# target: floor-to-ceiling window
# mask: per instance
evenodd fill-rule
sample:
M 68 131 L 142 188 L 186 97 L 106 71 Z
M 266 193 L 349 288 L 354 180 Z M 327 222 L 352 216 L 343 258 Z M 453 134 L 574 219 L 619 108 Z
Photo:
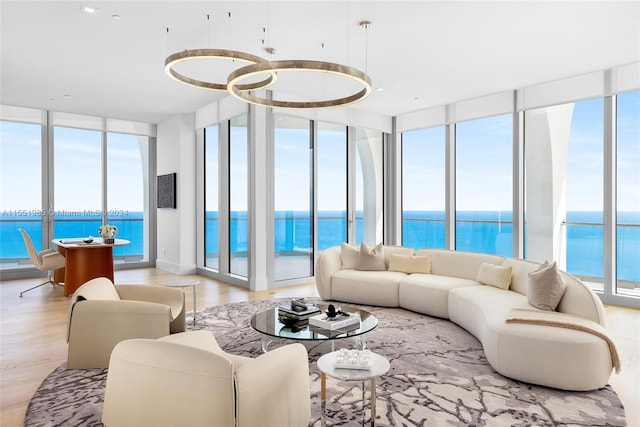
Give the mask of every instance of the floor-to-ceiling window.
M 0 246 L 0 268 L 7 269 L 29 265 L 28 255 L 21 236 L 18 230 L 23 227 L 29 234 L 37 250 L 42 250 L 42 226 L 47 217 L 47 208 L 42 205 L 42 126 L 37 124 L 0 121 L 0 232 L 2 239 Z
M 107 192 L 106 219 L 107 223 L 117 226 L 119 236 L 130 241 L 130 245 L 114 247 L 113 252 L 116 262 L 148 261 L 150 257 L 148 246 L 150 232 L 149 227 L 149 169 L 148 165 L 149 137 L 136 135 L 108 132 L 107 137 L 107 147 L 106 151 L 107 159 Z
M 218 125 L 212 125 L 205 128 L 205 146 L 204 150 L 205 156 L 205 174 L 204 178 L 205 182 L 205 239 L 205 266 L 215 269 L 219 269 L 219 200 L 218 193 L 219 175 L 218 153 L 219 149 L 218 142 L 218 134 L 219 130 Z
M 292 279 L 311 276 L 313 272 L 313 258 L 312 169 L 312 145 L 311 124 L 310 120 L 278 115 L 274 115 L 274 233 L 275 255 L 274 275 L 276 280 Z
M 602 97 L 574 103 L 569 134 L 566 161 L 566 270 L 587 281 L 601 283 L 603 276 L 603 135 L 603 125 L 604 103 Z
M 615 292 L 619 293 L 636 295 L 640 294 L 640 91 L 620 94 L 617 97 L 617 108 L 616 127 L 617 131 L 616 180 L 617 184 L 616 211 L 617 230 L 616 267 L 617 276 Z
M 118 227 L 118 237 L 129 240 L 132 244 L 113 249 L 115 263 L 149 262 L 150 256 L 150 185 L 149 136 L 107 131 L 109 120 L 62 114 L 50 113 L 51 121 L 50 127 L 39 124 L 20 123 L 5 121 L 1 122 L 0 136 L 2 141 L 2 226 L 2 270 L 31 266 L 17 228 L 26 228 L 38 250 L 51 246 L 51 238 L 72 238 L 97 236 L 99 226 L 106 221 Z M 140 129 L 120 120 L 114 127 L 120 129 Z M 39 110 L 29 110 L 32 116 L 45 117 Z M 74 123 L 89 123 L 88 128 L 74 127 Z M 14 210 L 18 214 L 14 217 L 8 216 Z M 57 120 L 70 124 L 56 124 Z
M 230 260 L 229 271 L 233 274 L 248 277 L 248 179 L 248 144 L 247 115 L 242 115 L 229 120 L 229 163 L 230 167 L 229 178 L 229 232 Z
M 102 223 L 103 204 L 102 175 L 102 133 L 96 130 L 92 130 L 55 126 L 53 130 L 54 156 L 54 238 L 64 238 L 94 236 L 98 236 L 98 229 Z M 120 233 L 119 237 L 127 238 Z
M 480 252 L 512 256 L 512 147 L 513 133 L 512 116 L 508 114 L 463 122 L 456 125 L 456 186 L 455 193 L 456 207 L 455 250 Z
M 445 126 L 403 132 L 402 136 L 402 245 L 415 248 L 444 248 L 446 243 L 445 238 Z
M 335 246 L 347 241 L 347 153 L 347 131 L 346 126 L 321 122 L 317 122 L 317 175 L 318 179 L 317 186 L 317 249 L 320 251 L 332 246 Z

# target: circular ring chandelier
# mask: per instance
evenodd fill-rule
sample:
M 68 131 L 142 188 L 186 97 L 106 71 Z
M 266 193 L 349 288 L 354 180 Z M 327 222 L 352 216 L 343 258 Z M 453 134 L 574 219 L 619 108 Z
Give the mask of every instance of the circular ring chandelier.
M 320 108 L 347 105 L 361 100 L 367 97 L 371 92 L 372 85 L 371 80 L 367 74 L 353 67 L 329 62 L 305 60 L 282 60 L 280 61 L 263 61 L 239 68 L 232 72 L 228 77 L 226 88 L 233 96 L 247 102 L 269 107 L 290 108 Z M 353 94 L 344 97 L 318 101 L 289 101 L 269 99 L 253 95 L 247 92 L 246 85 L 238 84 L 242 80 L 254 76 L 266 73 L 274 74 L 282 71 L 327 72 L 355 80 L 362 85 L 363 89 Z
M 231 59 L 238 60 L 252 64 L 262 63 L 266 63 L 266 60 L 258 56 L 243 52 L 224 49 L 193 49 L 177 52 L 167 57 L 165 61 L 165 71 L 171 77 L 183 83 L 202 88 L 227 91 L 227 84 L 214 83 L 196 79 L 186 76 L 178 72 L 173 68 L 176 64 L 181 62 L 199 59 Z M 274 70 L 266 79 L 254 83 L 250 83 L 236 86 L 237 91 L 242 91 L 255 90 L 265 88 L 274 83 L 277 79 L 277 75 Z

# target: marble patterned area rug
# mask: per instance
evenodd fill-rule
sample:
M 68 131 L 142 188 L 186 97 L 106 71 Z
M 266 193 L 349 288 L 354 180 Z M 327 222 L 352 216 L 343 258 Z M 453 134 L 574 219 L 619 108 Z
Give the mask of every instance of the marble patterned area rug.
M 388 426 L 625 426 L 625 411 L 617 395 L 610 386 L 591 392 L 568 392 L 515 381 L 499 375 L 487 363 L 480 343 L 470 334 L 451 322 L 398 309 L 361 306 L 377 315 L 379 322 L 378 327 L 365 336 L 367 348 L 388 358 L 392 369 L 377 380 L 376 425 Z M 43 382 L 31 400 L 27 410 L 25 425 L 29 427 L 42 426 L 100 426 L 104 390 L 107 374 L 106 369 L 70 370 L 63 364 L 52 372 Z M 188 317 L 188 329 L 204 329 L 212 331 L 225 351 L 257 358 L 262 352 L 261 335 L 252 329 L 249 322 L 253 312 L 279 305 L 284 300 L 262 300 L 251 302 L 242 302 L 207 308 L 198 312 L 197 323 L 194 327 Z M 363 418 L 370 423 L 370 410 L 367 404 L 363 413 L 361 384 L 327 378 L 327 417 L 328 425 L 361 425 Z M 307 343 L 310 358 L 312 426 L 320 426 L 321 407 L 320 396 L 320 374 L 315 362 L 322 354 L 331 351 L 331 343 Z M 337 341 L 336 348 L 357 346 L 353 338 Z M 287 344 L 286 340 L 272 343 L 270 347 Z

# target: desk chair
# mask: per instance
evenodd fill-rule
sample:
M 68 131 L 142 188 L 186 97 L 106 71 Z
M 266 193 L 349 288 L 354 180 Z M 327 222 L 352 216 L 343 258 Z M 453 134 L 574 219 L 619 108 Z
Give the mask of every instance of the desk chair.
M 61 284 L 54 281 L 51 274 L 53 270 L 59 269 L 65 267 L 65 257 L 54 249 L 47 249 L 37 252 L 29 235 L 24 229 L 20 228 L 19 230 L 23 238 L 30 259 L 32 263 L 38 270 L 47 271 L 47 281 L 21 292 L 20 297 L 25 293 L 39 287 L 51 283 L 54 287 Z

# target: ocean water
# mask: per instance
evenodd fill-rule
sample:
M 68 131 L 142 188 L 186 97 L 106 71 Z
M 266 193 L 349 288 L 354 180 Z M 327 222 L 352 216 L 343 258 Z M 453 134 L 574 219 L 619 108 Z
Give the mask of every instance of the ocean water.
M 601 212 L 568 212 L 566 229 L 567 241 L 567 271 L 582 276 L 601 278 L 603 274 L 603 229 Z M 494 253 L 510 257 L 512 252 L 512 219 L 510 213 L 479 211 L 459 213 L 456 219 L 456 249 L 465 251 Z M 640 212 L 623 212 L 618 214 L 617 251 L 618 279 L 640 282 Z M 403 245 L 418 248 L 444 248 L 445 225 L 444 212 L 434 211 L 412 211 L 403 213 Z M 312 224 L 307 213 L 284 211 L 275 214 L 275 250 L 280 253 L 309 252 L 312 246 Z M 42 235 L 40 216 L 14 215 L 1 215 L 0 220 L 0 258 L 4 264 L 28 257 L 17 228 L 25 228 L 32 237 Z M 109 223 L 117 226 L 119 230 L 118 236 L 131 241 L 131 245 L 114 248 L 114 257 L 141 257 L 143 253 L 143 212 L 130 212 L 125 216 L 110 218 Z M 318 217 L 318 246 L 320 250 L 337 245 L 346 240 L 346 213 L 339 211 L 322 211 Z M 56 215 L 55 238 L 97 236 L 97 230 L 101 223 L 99 215 Z M 233 212 L 230 233 L 231 252 L 237 254 L 246 253 L 248 245 L 248 228 L 246 212 Z M 217 212 L 206 212 L 206 250 L 208 254 L 218 253 Z M 356 239 L 361 242 L 363 226 L 362 212 L 356 212 Z M 40 243 L 37 238 L 33 240 L 39 250 Z
M 28 258 L 28 256 L 19 228 L 25 229 L 32 239 L 37 251 L 41 250 L 42 221 L 40 215 L 9 215 L 5 214 L 0 216 L 0 259 L 4 263 L 10 262 L 15 259 Z M 118 228 L 118 237 L 132 241 L 130 245 L 124 246 L 118 246 L 113 248 L 114 257 L 142 257 L 144 252 L 143 243 L 143 224 L 144 216 L 143 212 L 128 212 L 127 215 L 110 218 L 108 222 Z M 73 238 L 90 236 L 99 237 L 98 229 L 101 225 L 101 213 L 85 212 L 75 212 L 61 215 L 56 213 L 55 219 L 54 238 Z

